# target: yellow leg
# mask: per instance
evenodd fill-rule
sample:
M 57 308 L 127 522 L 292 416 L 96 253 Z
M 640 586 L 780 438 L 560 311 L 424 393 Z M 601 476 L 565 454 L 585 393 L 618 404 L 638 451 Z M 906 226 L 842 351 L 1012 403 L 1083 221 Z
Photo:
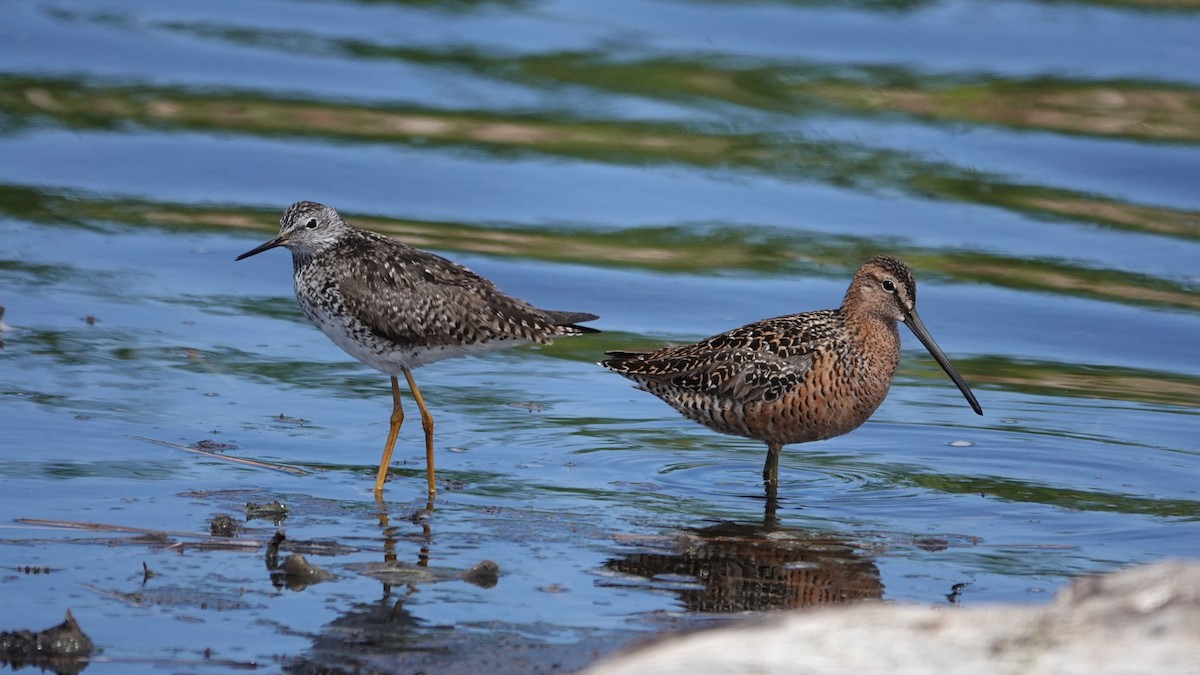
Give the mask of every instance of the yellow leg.
M 413 397 L 419 409 L 425 437 L 425 444 L 427 463 L 427 479 L 428 495 L 431 499 L 436 493 L 433 440 L 433 419 L 426 406 L 409 369 L 405 368 L 404 373 Z
M 393 401 L 393 410 L 390 420 L 389 434 L 384 448 L 373 491 L 378 501 L 380 499 L 397 436 L 404 419 L 397 378 L 393 376 L 391 382 Z

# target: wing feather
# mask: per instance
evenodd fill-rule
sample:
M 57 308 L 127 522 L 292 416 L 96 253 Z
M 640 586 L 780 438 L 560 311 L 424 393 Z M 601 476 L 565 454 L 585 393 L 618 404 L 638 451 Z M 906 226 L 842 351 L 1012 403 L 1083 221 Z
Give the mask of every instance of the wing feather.
M 347 309 L 375 333 L 399 346 L 469 345 L 500 340 L 529 341 L 547 343 L 554 337 L 582 332 L 578 327 L 559 326 L 553 317 L 526 302 L 503 293 L 493 283 L 462 266 L 435 254 L 414 248 L 389 238 L 364 232 L 365 236 L 385 242 L 390 255 L 354 255 L 351 250 L 341 259 L 354 261 L 354 272 L 337 280 L 338 290 Z M 347 241 L 348 246 L 365 244 L 365 238 Z M 578 321 L 589 315 L 574 314 L 569 317 Z
M 661 389 L 665 388 L 745 402 L 774 400 L 800 385 L 811 369 L 817 351 L 835 348 L 842 317 L 835 309 L 767 319 L 690 344 L 647 352 L 610 352 L 603 365 L 635 381 L 643 388 Z

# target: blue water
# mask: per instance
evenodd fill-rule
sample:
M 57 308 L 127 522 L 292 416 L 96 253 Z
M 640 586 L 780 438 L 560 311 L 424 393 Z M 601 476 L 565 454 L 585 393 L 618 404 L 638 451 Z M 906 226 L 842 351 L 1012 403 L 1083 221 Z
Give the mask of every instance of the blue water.
M 253 662 L 269 672 L 308 663 L 401 670 L 469 670 L 486 642 L 501 655 L 581 646 L 568 671 L 643 634 L 708 621 L 687 602 L 698 576 L 613 571 L 649 550 L 684 561 L 693 533 L 721 521 L 763 527 L 762 444 L 708 432 L 595 364 L 604 351 L 685 342 L 772 315 L 837 306 L 854 269 L 874 253 L 893 252 L 915 269 L 921 318 L 973 387 L 986 414 L 978 418 L 910 334 L 889 399 L 867 424 L 845 437 L 784 450 L 775 535 L 789 552 L 838 541 L 842 563 L 889 601 L 944 603 L 952 585 L 967 582 L 960 603 L 1043 602 L 1075 576 L 1170 557 L 1200 558 L 1200 359 L 1200 228 L 1197 12 L 1145 3 L 821 2 L 157 2 L 20 0 L 0 7 L 0 303 L 11 332 L 0 333 L 0 630 L 49 628 L 69 609 L 102 651 L 87 672 L 213 671 Z M 292 298 L 288 255 L 276 250 L 235 264 L 234 257 L 270 237 L 282 208 L 301 198 L 331 203 L 351 219 L 451 257 L 540 307 L 596 312 L 603 334 L 431 365 L 415 373 L 435 418 L 441 494 L 426 517 L 421 433 L 411 401 L 382 506 L 369 493 L 390 406 L 386 377 L 349 359 L 303 319 Z M 335 540 L 350 550 L 307 557 L 337 578 L 299 591 L 276 589 L 260 548 L 204 549 L 211 517 L 227 512 L 243 525 L 237 541 L 266 543 L 277 525 L 243 516 L 246 501 L 286 503 L 288 541 Z M 457 570 L 490 558 L 503 573 L 491 589 L 454 579 L 385 586 L 353 568 L 385 557 Z M 404 616 L 376 646 L 332 656 L 324 641 L 368 607 L 400 602 Z M 232 445 L 223 454 L 307 469 L 300 477 L 203 457 L 153 441 L 189 446 L 205 439 Z M 173 546 L 137 541 L 116 527 L 171 531 Z M 69 530 L 63 522 L 103 523 L 102 531 Z M 550 668 L 513 660 L 513 673 Z

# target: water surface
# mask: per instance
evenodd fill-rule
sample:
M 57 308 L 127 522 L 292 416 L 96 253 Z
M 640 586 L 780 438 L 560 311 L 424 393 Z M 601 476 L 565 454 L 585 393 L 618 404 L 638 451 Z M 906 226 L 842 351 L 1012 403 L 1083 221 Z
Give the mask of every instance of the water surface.
M 103 651 L 88 672 L 157 672 L 256 665 L 267 670 L 366 669 L 536 672 L 579 668 L 639 637 L 753 612 L 874 598 L 921 603 L 1042 602 L 1076 575 L 1199 553 L 1200 253 L 1198 15 L 1187 2 L 459 2 L 247 1 L 210 3 L 22 0 L 0 8 L 0 305 L 11 331 L 0 336 L 1 630 L 50 627 L 69 609 Z M 708 432 L 595 364 L 603 352 L 692 340 L 764 317 L 837 305 L 856 266 L 883 251 L 904 258 L 918 275 L 921 317 L 974 389 L 986 414 L 978 418 L 910 334 L 890 397 L 869 423 L 846 437 L 785 450 L 773 521 L 761 488 L 762 444 Z M 597 312 L 603 334 L 436 364 L 415 372 L 436 419 L 441 495 L 426 512 L 420 427 L 411 403 L 382 506 L 369 494 L 390 406 L 386 377 L 349 359 L 304 320 L 292 299 L 288 256 L 280 250 L 234 264 L 233 258 L 269 237 L 283 208 L 301 198 L 330 203 L 354 222 L 449 256 L 541 307 Z M 265 544 L 275 532 L 336 578 L 300 589 L 269 568 Z M 302 477 L 208 458 L 163 444 L 223 443 L 222 454 L 304 469 Z M 363 573 L 388 559 L 436 572 L 397 582 Z M 495 585 L 473 583 L 457 573 L 487 559 L 500 565 Z M 247 517 L 247 501 L 287 504 L 283 521 Z M 210 519 L 224 512 L 242 526 L 232 540 L 208 536 Z

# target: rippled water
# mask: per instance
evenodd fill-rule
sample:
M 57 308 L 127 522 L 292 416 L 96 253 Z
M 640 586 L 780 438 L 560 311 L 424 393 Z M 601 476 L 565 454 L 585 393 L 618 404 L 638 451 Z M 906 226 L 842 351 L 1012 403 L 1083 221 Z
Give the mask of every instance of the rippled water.
M 0 7 L 0 306 L 5 307 L 0 364 L 0 630 L 50 627 L 69 609 L 103 652 L 88 672 L 159 672 L 257 663 L 270 670 L 326 667 L 530 672 L 579 668 L 645 633 L 704 623 L 710 615 L 869 598 L 940 603 L 961 582 L 960 603 L 1042 601 L 1075 575 L 1168 557 L 1200 557 L 1200 358 L 1200 192 L 1199 16 L 1188 2 L 488 2 L 246 1 L 205 3 L 23 0 Z M 761 443 L 709 433 L 595 364 L 603 351 L 688 341 L 767 316 L 837 305 L 854 268 L 881 251 L 899 255 L 916 271 L 922 319 L 974 388 L 986 413 L 978 418 L 910 334 L 890 397 L 869 423 L 844 438 L 784 450 L 775 528 L 765 522 Z M 415 372 L 435 417 L 442 492 L 427 515 L 419 425 L 404 427 L 383 506 L 369 492 L 388 417 L 387 378 L 349 359 L 304 320 L 291 297 L 289 256 L 277 251 L 234 264 L 233 257 L 268 238 L 283 207 L 300 198 L 332 203 L 354 222 L 450 256 L 538 306 L 600 313 L 600 335 L 437 364 Z M 266 567 L 263 546 L 278 524 L 244 516 L 246 501 L 286 503 L 285 545 L 337 577 L 293 591 Z M 301 477 L 216 460 L 157 443 L 227 443 L 223 454 L 304 468 Z M 389 559 L 442 571 L 404 583 L 381 583 L 357 566 Z M 206 536 L 218 512 L 243 524 L 234 545 Z M 502 569 L 493 587 L 455 576 L 486 558 Z M 169 541 L 137 539 L 138 529 L 170 531 Z

